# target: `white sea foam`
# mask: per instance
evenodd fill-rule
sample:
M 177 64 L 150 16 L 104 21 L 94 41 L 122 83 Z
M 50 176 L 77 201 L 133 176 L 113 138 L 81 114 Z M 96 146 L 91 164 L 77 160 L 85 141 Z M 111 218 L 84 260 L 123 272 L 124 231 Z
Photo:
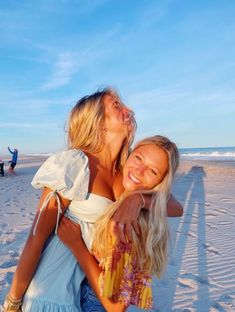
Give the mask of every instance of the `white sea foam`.
M 48 155 L 48 157 L 54 154 L 52 153 L 29 153 L 31 154 L 26 154 L 26 156 L 31 156 L 35 157 L 33 156 L 38 157 L 47 157 Z
M 197 152 L 195 153 L 183 153 L 182 152 L 181 157 L 185 158 L 194 159 L 202 159 L 223 160 L 235 160 L 235 152 L 224 152 L 226 153 L 220 152 L 213 152 L 209 153 Z
M 180 153 L 182 158 L 186 159 L 190 159 L 194 160 L 198 159 L 211 160 L 235 160 L 235 147 L 217 147 L 213 148 L 196 148 L 180 149 Z

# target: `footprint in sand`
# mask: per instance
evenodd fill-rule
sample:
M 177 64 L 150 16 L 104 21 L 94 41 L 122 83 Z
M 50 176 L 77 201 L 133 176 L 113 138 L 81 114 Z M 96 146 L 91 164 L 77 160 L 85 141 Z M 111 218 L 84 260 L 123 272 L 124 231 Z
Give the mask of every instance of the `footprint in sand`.
M 233 222 L 229 221 L 219 221 L 218 224 L 224 226 L 229 225 L 229 226 L 233 225 Z
M 12 215 L 16 214 L 16 212 L 6 212 L 5 215 Z
M 216 301 L 212 302 L 212 303 L 211 307 L 215 308 L 217 310 L 222 312 L 223 311 L 235 311 L 235 303 L 234 305 L 235 299 L 235 295 L 233 291 L 232 293 L 228 294 L 224 294 L 220 296 L 220 298 Z
M 214 213 L 206 213 L 205 216 L 208 217 L 218 217 L 218 214 Z
M 186 235 L 191 237 L 193 238 L 196 238 L 198 236 L 192 232 L 190 232 Z
M 216 255 L 221 255 L 219 251 L 216 249 L 218 248 L 216 248 L 210 244 L 205 243 L 201 245 L 203 245 L 203 246 L 208 252 L 213 253 Z
M 228 214 L 228 210 L 220 207 L 219 209 L 213 209 L 216 211 L 221 215 L 222 214 L 226 214 L 227 215 Z
M 209 286 L 210 284 L 207 276 L 203 276 L 195 275 L 191 273 L 184 273 L 186 274 L 181 274 L 178 278 L 178 282 L 180 285 L 180 286 L 188 288 L 196 288 L 198 283 L 203 284 Z
M 0 290 L 5 289 L 7 289 L 9 287 L 10 283 L 7 282 L 6 278 L 4 278 L 4 279 L 0 281 Z M 2 311 L 1 308 L 1 304 L 0 307 L 0 311 Z M 10 278 L 13 278 L 13 274 L 12 277 Z M 10 272 L 6 273 L 9 274 L 9 273 Z
M 6 240 L 2 240 L 1 244 L 4 245 L 8 245 L 12 243 L 14 241 L 10 239 L 4 239 Z
M 19 257 L 19 252 L 12 250 L 10 250 L 9 253 L 11 256 L 12 257 Z
M 235 202 L 231 199 L 233 198 L 222 198 L 221 200 L 222 202 L 226 202 L 227 204 L 227 202 L 230 203 Z
M 11 259 L 1 264 L 0 267 L 2 269 L 9 268 L 13 266 L 17 265 L 18 261 L 17 259 Z
M 217 226 L 209 223 L 206 223 L 206 227 L 207 225 L 210 229 L 214 230 L 217 230 L 219 228 Z
M 9 229 L 5 231 L 5 234 L 8 235 L 12 234 L 13 231 L 11 230 L 13 229 Z
M 14 273 L 12 272 L 8 272 L 6 273 L 5 282 L 9 285 L 10 285 L 12 281 Z
M 178 278 L 178 281 L 177 282 L 180 287 L 192 289 L 196 289 L 196 285 L 195 281 L 188 280 L 186 279 Z

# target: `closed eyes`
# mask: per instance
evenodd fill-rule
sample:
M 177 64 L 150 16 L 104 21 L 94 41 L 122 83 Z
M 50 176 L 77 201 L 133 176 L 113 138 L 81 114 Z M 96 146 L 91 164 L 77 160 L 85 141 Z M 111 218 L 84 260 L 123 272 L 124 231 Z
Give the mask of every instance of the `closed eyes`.
M 156 176 L 157 176 L 157 172 L 153 169 L 151 169 L 151 172 Z
M 113 104 L 113 107 L 117 109 L 121 108 L 120 107 L 120 103 L 117 101 L 116 100 Z

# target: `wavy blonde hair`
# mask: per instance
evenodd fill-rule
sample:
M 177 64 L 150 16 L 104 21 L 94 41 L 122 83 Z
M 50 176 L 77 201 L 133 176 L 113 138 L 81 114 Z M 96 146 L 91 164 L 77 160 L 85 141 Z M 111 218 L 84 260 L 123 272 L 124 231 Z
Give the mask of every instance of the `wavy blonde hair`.
M 71 111 L 68 124 L 68 144 L 70 149 L 80 149 L 86 152 L 92 153 L 96 153 L 102 150 L 104 146 L 104 139 L 105 131 L 101 131 L 104 127 L 104 112 L 103 97 L 106 95 L 110 95 L 114 97 L 121 102 L 120 96 L 118 94 L 114 89 L 110 88 L 104 88 L 90 95 L 84 97 L 79 100 L 76 104 Z M 117 159 L 116 165 L 116 169 L 121 170 L 129 154 L 134 135 L 136 128 L 136 123 L 134 118 L 132 119 L 133 127 L 133 131 L 131 131 L 123 143 Z
M 140 234 L 137 236 L 134 230 L 132 230 L 132 254 L 135 259 L 138 259 L 138 265 L 139 269 L 154 275 L 160 278 L 167 262 L 168 225 L 167 220 L 167 202 L 169 198 L 173 176 L 177 169 L 179 162 L 179 153 L 176 145 L 167 138 L 159 135 L 156 135 L 142 140 L 135 145 L 134 150 L 141 146 L 153 144 L 163 149 L 168 154 L 168 170 L 161 182 L 152 189 L 143 191 L 142 193 L 148 193 L 152 194 L 151 206 L 149 210 L 142 209 L 138 218 L 140 229 Z M 93 251 L 95 255 L 101 255 L 101 259 L 100 265 L 104 264 L 106 257 L 108 257 L 111 248 L 110 229 L 110 219 L 117 209 L 122 201 L 129 194 L 125 192 L 118 201 L 111 205 L 107 213 L 96 222 L 96 231 L 94 236 Z

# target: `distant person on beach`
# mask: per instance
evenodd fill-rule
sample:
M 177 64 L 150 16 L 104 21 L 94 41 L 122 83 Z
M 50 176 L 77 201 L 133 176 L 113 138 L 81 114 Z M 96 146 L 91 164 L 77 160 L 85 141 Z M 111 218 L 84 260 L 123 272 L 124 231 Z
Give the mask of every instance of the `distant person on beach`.
M 12 158 L 10 162 L 10 166 L 8 170 L 10 174 L 11 173 L 15 173 L 14 169 L 17 163 L 18 157 L 18 151 L 15 147 L 13 151 L 9 148 L 11 147 L 8 147 L 8 151 L 12 154 Z
M 4 175 L 4 161 L 0 159 L 0 173 L 3 177 Z
M 111 89 L 104 89 L 79 100 L 71 112 L 68 128 L 69 149 L 49 157 L 39 170 L 32 181 L 32 185 L 37 188 L 43 188 L 43 191 L 33 225 L 16 270 L 10 290 L 5 300 L 4 307 L 10 311 L 10 307 L 14 306 L 16 311 L 22 305 L 22 312 L 35 311 L 74 311 L 82 311 L 80 299 L 88 300 L 91 307 L 97 304 L 88 298 L 82 298 L 82 285 L 85 275 L 73 254 L 61 241 L 56 234 L 60 217 L 62 213 L 80 225 L 88 247 L 91 247 L 94 230 L 94 224 L 100 216 L 104 214 L 109 205 L 118 198 L 123 191 L 122 180 L 122 168 L 129 154 L 135 130 L 135 121 L 132 111 L 122 103 L 118 94 Z M 117 227 L 121 230 L 135 226 L 138 215 L 143 205 L 143 195 L 148 201 L 149 195 L 129 194 L 127 206 L 120 206 L 121 214 L 120 220 L 116 219 Z M 96 293 L 102 304 L 110 311 L 115 311 L 117 305 Z M 96 311 L 101 311 L 102 305 L 98 302 L 99 308 L 94 307 Z

